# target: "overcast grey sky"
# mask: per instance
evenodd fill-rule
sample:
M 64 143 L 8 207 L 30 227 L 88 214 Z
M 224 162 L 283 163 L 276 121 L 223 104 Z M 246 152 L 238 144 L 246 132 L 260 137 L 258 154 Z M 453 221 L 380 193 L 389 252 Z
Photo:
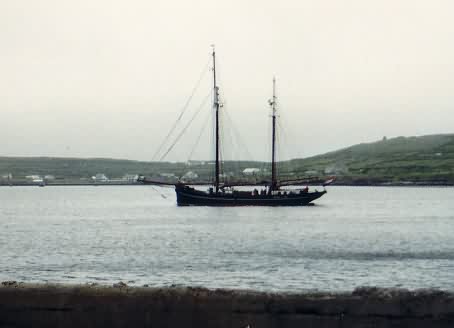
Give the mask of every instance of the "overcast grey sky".
M 357 143 L 377 140 L 384 136 L 417 135 L 453 132 L 454 78 L 454 2 L 447 0 L 306 0 L 293 1 L 235 0 L 226 1 L 204 0 L 181 1 L 131 0 L 126 1 L 104 0 L 0 0 L 0 156 L 34 156 L 107 157 L 150 160 L 182 108 L 210 55 L 210 44 L 215 43 L 219 61 L 220 86 L 226 103 L 225 109 L 241 135 L 254 159 L 265 159 L 268 136 L 269 114 L 267 102 L 271 95 L 271 76 L 277 76 L 281 118 L 286 129 L 284 157 L 302 157 L 321 153 Z M 202 112 L 201 120 L 169 155 L 168 160 L 186 160 L 203 124 Z M 209 158 L 207 136 L 202 134 L 200 145 L 191 158 Z M 194 98 L 193 110 L 210 88 L 209 76 L 202 81 L 200 99 Z

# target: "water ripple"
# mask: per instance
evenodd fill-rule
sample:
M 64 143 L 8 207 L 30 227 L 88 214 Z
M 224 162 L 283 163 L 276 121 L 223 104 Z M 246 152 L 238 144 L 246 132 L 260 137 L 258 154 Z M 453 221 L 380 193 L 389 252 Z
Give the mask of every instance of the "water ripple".
M 0 216 L 0 280 L 15 280 L 35 282 L 59 282 L 112 284 L 121 280 L 133 285 L 167 286 L 182 285 L 251 289 L 270 291 L 329 290 L 349 290 L 359 285 L 373 285 L 385 287 L 426 288 L 435 287 L 454 291 L 454 201 L 454 188 L 363 188 L 333 187 L 317 206 L 298 208 L 247 207 L 243 208 L 176 207 L 173 193 L 166 191 L 169 197 L 164 199 L 150 187 L 57 187 L 35 188 L 0 188 L 1 211 Z

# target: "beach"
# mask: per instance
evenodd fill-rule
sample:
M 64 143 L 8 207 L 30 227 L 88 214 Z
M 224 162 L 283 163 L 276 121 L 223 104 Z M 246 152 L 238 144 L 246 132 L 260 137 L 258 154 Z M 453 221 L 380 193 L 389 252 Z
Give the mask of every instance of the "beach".
M 157 288 L 145 287 L 130 287 L 121 282 L 110 286 L 103 286 L 90 284 L 80 285 L 34 284 L 11 282 L 2 282 L 0 289 L 0 327 L 98 327 L 216 327 L 259 327 L 263 328 L 280 327 L 413 327 L 452 327 L 454 323 L 454 294 L 435 290 L 421 290 L 411 291 L 403 289 L 358 288 L 349 293 L 271 293 L 223 289 L 213 290 L 202 288 L 180 287 Z

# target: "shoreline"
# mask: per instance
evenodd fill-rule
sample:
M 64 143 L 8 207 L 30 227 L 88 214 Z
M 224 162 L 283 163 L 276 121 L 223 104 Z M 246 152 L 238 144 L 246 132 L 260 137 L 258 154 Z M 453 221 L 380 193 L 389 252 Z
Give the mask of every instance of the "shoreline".
M 212 290 L 198 287 L 170 287 L 166 288 L 148 287 L 130 287 L 121 282 L 112 286 L 93 285 L 35 284 L 10 281 L 0 283 L 0 327 L 148 327 L 239 327 L 274 327 L 396 327 L 452 327 L 454 323 L 454 293 L 437 290 L 414 290 L 361 287 L 349 292 L 336 293 L 324 292 L 290 293 L 274 293 L 219 289 Z
M 33 187 L 74 186 L 85 186 L 89 187 L 108 186 L 145 186 L 162 187 L 158 185 L 145 184 L 141 183 L 124 183 L 120 182 L 106 183 L 99 183 L 95 184 L 91 183 L 49 183 L 42 186 L 36 183 L 16 183 L 8 184 L 0 183 L 0 187 Z M 453 184 L 445 183 L 416 183 L 410 183 L 345 183 L 337 183 L 326 186 L 330 188 L 333 187 L 412 187 L 454 187 L 454 182 Z M 316 187 L 321 186 L 321 184 L 307 184 L 307 186 Z M 171 184 L 167 186 L 173 187 Z M 192 185 L 197 185 L 196 183 Z

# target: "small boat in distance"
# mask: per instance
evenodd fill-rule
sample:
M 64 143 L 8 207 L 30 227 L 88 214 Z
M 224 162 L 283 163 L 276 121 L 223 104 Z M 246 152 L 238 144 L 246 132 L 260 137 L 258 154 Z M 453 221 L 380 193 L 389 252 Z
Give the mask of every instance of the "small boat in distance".
M 207 190 L 200 190 L 193 186 L 183 182 L 176 182 L 175 189 L 178 206 L 185 206 L 197 205 L 206 206 L 298 206 L 307 205 L 325 194 L 327 190 L 317 191 L 309 191 L 308 187 L 296 189 L 281 189 L 281 185 L 289 186 L 294 185 L 301 185 L 296 181 L 293 183 L 289 181 L 280 183 L 277 177 L 276 158 L 276 122 L 277 100 L 275 89 L 276 81 L 273 77 L 273 92 L 272 99 L 268 101 L 272 111 L 272 145 L 271 168 L 271 180 L 260 186 L 252 186 L 252 190 L 244 190 L 249 187 L 245 186 L 240 189 L 234 188 L 242 185 L 233 183 L 225 184 L 220 182 L 220 117 L 219 112 L 221 107 L 219 99 L 219 88 L 216 82 L 216 54 L 213 47 L 212 57 L 213 67 L 213 108 L 215 116 L 215 151 L 214 180 Z M 164 183 L 154 182 L 143 178 L 142 183 L 162 185 Z

